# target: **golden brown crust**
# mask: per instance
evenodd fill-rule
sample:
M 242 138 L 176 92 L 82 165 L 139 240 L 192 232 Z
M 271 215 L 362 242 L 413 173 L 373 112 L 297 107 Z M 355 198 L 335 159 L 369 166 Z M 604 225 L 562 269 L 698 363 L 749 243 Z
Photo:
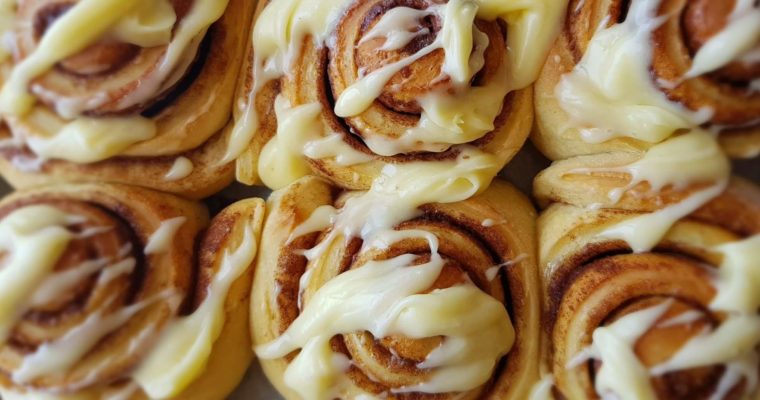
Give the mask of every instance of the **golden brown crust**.
M 660 3 L 658 15 L 667 15 L 667 21 L 652 33 L 653 60 L 651 68 L 653 82 L 671 100 L 682 104 L 694 112 L 707 107 L 714 112 L 706 125 L 722 128 L 720 141 L 730 156 L 737 158 L 749 158 L 760 154 L 760 131 L 758 125 L 760 114 L 760 93 L 750 88 L 750 81 L 758 78 L 760 73 L 755 63 L 743 70 L 732 64 L 716 72 L 683 81 L 671 89 L 659 86 L 659 82 L 680 82 L 691 66 L 692 58 L 705 39 L 714 36 L 725 23 L 725 7 L 733 8 L 733 1 L 718 2 L 667 0 Z M 612 151 L 636 151 L 648 148 L 650 144 L 630 138 L 616 138 L 603 143 L 588 143 L 582 140 L 575 129 L 566 129 L 572 122 L 555 97 L 555 88 L 563 75 L 571 71 L 581 59 L 594 33 L 605 18 L 609 18 L 607 27 L 623 19 L 627 12 L 628 3 L 624 1 L 596 1 L 572 0 L 569 5 L 564 29 L 549 55 L 535 87 L 536 119 L 532 139 L 539 149 L 549 158 L 555 160 L 576 156 Z M 718 5 L 705 8 L 703 2 Z
M 422 393 L 390 394 L 392 398 L 407 399 L 448 398 L 524 398 L 537 378 L 538 336 L 538 321 L 539 315 L 534 258 L 534 211 L 527 200 L 511 186 L 501 182 L 495 182 L 489 190 L 473 199 L 453 204 L 432 204 L 421 207 L 422 215 L 396 226 L 398 230 L 423 229 L 436 235 L 440 242 L 440 253 L 446 261 L 442 274 L 429 290 L 448 287 L 462 283 L 463 273 L 482 290 L 506 304 L 516 331 L 516 341 L 510 353 L 504 357 L 489 383 L 470 392 L 428 395 Z M 291 232 L 308 218 L 317 207 L 324 205 L 340 205 L 345 196 L 338 196 L 334 188 L 319 178 L 303 178 L 292 185 L 273 194 L 269 204 L 269 213 L 262 237 L 262 250 L 254 281 L 251 323 L 256 344 L 266 343 L 278 337 L 299 315 L 300 278 L 306 271 L 308 261 L 298 251 L 314 246 L 324 232 L 302 236 L 288 243 Z M 354 362 L 347 375 L 354 386 L 368 392 L 378 394 L 403 386 L 419 383 L 430 373 L 415 366 L 440 344 L 440 338 L 417 340 L 401 337 L 377 339 L 366 333 L 335 336 L 332 342 L 333 351 L 342 352 Z M 309 263 L 310 277 L 300 297 L 304 303 L 326 282 L 349 269 L 360 268 L 368 261 L 391 258 L 406 253 L 418 254 L 425 260 L 430 251 L 426 242 L 416 239 L 404 239 L 383 250 L 371 250 L 360 253 L 361 239 L 353 239 L 341 247 L 342 239 L 338 239 L 338 245 L 332 247 L 327 258 Z M 297 398 L 283 382 L 283 374 L 291 357 L 262 361 L 264 371 L 280 392 L 288 398 Z M 491 267 L 521 257 L 526 259 L 502 271 L 497 279 L 489 280 L 485 273 Z M 494 225 L 487 227 L 482 225 L 485 219 L 493 219 Z
M 339 22 L 334 33 L 336 46 L 332 49 L 314 43 L 311 37 L 304 38 L 300 52 L 294 60 L 295 67 L 286 77 L 266 84 L 255 97 L 255 109 L 259 116 L 259 125 L 247 150 L 238 160 L 238 180 L 248 184 L 259 183 L 257 165 L 261 151 L 276 133 L 277 125 L 273 104 L 276 97 L 282 93 L 293 105 L 316 103 L 323 105 L 319 117 L 325 132 L 336 133 L 353 149 L 371 157 L 372 161 L 350 166 L 339 165 L 333 158 L 307 159 L 314 174 L 327 178 L 342 188 L 366 191 L 385 165 L 422 161 L 453 160 L 460 153 L 456 147 L 440 153 L 424 151 L 387 156 L 376 155 L 363 141 L 369 138 L 395 140 L 420 120 L 420 108 L 416 100 L 420 95 L 451 87 L 450 79 L 439 79 L 441 52 L 433 52 L 395 75 L 386 86 L 380 96 L 367 110 L 354 117 L 340 118 L 333 112 L 336 96 L 357 80 L 359 69 L 369 71 L 413 54 L 418 50 L 433 41 L 440 28 L 435 21 L 425 21 L 432 33 L 420 36 L 404 48 L 396 51 L 381 51 L 379 42 L 373 39 L 358 45 L 362 37 L 388 10 L 401 6 L 422 9 L 437 1 L 427 0 L 400 0 L 388 1 L 375 0 L 354 3 Z M 517 152 L 526 140 L 533 120 L 532 103 L 533 88 L 527 88 L 509 93 L 503 100 L 503 109 L 494 122 L 495 129 L 479 139 L 469 143 L 496 156 L 500 164 L 506 164 Z M 486 86 L 495 80 L 506 49 L 504 28 L 495 22 L 477 21 L 478 27 L 488 34 L 491 43 L 485 53 L 485 66 L 474 79 L 472 85 Z M 240 82 L 239 98 L 245 103 L 253 86 L 252 67 L 253 60 L 252 49 L 249 49 Z M 258 16 L 269 2 L 261 1 L 257 12 Z

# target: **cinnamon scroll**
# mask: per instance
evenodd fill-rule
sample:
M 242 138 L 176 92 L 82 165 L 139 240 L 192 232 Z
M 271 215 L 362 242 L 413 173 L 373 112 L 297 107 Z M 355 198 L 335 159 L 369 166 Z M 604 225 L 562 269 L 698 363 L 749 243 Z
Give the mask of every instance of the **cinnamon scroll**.
M 550 159 L 558 159 L 608 151 L 639 151 L 661 142 L 675 133 L 700 127 L 716 134 L 727 153 L 734 157 L 753 157 L 760 154 L 760 87 L 760 6 L 753 0 L 665 0 L 593 1 L 575 0 L 570 2 L 563 32 L 550 54 L 536 85 L 536 128 L 533 140 Z
M 582 399 L 612 396 L 622 399 L 729 399 L 754 398 L 758 392 L 760 325 L 757 264 L 760 241 L 760 188 L 734 177 L 724 190 L 705 204 L 672 222 L 667 216 L 683 212 L 683 205 L 693 193 L 669 190 L 655 193 L 644 184 L 621 199 L 616 208 L 604 207 L 606 193 L 589 194 L 584 197 L 564 187 L 555 189 L 550 196 L 555 201 L 539 219 L 540 264 L 544 297 L 545 371 L 543 391 L 557 398 Z M 548 200 L 547 191 L 537 194 L 544 201 Z M 597 179 L 615 180 L 614 175 Z
M 234 167 L 228 162 L 221 162 L 226 150 L 234 89 L 254 8 L 251 1 L 227 0 L 94 1 L 21 0 L 9 2 L 2 10 L 5 45 L 0 51 L 2 70 L 2 88 L 0 92 L 0 113 L 6 126 L 0 130 L 4 139 L 0 151 L 0 171 L 16 188 L 63 181 L 105 181 L 127 183 L 173 192 L 196 198 L 208 196 L 231 181 Z
M 262 182 L 271 188 L 280 188 L 304 175 L 315 173 L 344 188 L 366 190 L 386 165 L 416 162 L 433 163 L 457 158 L 465 148 L 475 148 L 502 166 L 521 148 L 532 123 L 532 89 L 528 86 L 533 82 L 560 24 L 565 2 L 471 1 L 460 0 L 368 1 L 336 0 L 317 2 L 298 0 L 261 1 L 247 63 L 243 68 L 240 101 L 229 157 L 241 156 L 237 162 L 238 181 L 250 184 Z
M 258 234 L 263 218 L 263 201 L 240 203 L 222 212 L 209 224 L 206 210 L 199 205 L 167 195 L 126 185 L 66 185 L 19 192 L 0 201 L 0 298 L 0 394 L 5 399 L 38 398 L 131 399 L 223 399 L 237 385 L 252 357 L 247 323 L 249 290 Z
M 363 396 L 402 399 L 423 399 L 526 398 L 538 372 L 538 332 L 539 304 L 534 256 L 534 212 L 528 201 L 512 187 L 500 181 L 470 200 L 454 199 L 467 184 L 461 181 L 447 185 L 433 184 L 408 197 L 388 197 L 377 184 L 368 192 L 342 192 L 320 178 L 306 177 L 272 195 L 254 282 L 251 320 L 256 351 L 268 377 L 286 398 L 359 398 Z M 433 190 L 442 203 L 431 203 L 417 197 Z

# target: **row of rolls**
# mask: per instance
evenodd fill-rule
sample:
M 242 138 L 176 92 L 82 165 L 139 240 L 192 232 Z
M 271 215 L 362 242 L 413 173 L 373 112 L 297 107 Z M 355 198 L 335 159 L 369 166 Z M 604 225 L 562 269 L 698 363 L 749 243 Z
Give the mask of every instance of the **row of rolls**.
M 235 388 L 256 354 L 268 378 L 286 399 L 380 398 L 399 399 L 582 399 L 612 396 L 635 399 L 742 399 L 757 395 L 760 333 L 757 257 L 760 228 L 760 187 L 735 177 L 724 192 L 676 224 L 647 251 L 634 251 L 627 242 L 603 234 L 613 227 L 623 225 L 654 210 L 648 200 L 628 199 L 621 208 L 592 210 L 571 200 L 553 203 L 539 218 L 529 200 L 510 184 L 497 180 L 473 197 L 462 199 L 462 182 L 425 186 L 423 191 L 448 201 L 409 205 L 372 192 L 344 191 L 320 177 L 306 177 L 272 194 L 268 201 L 253 199 L 233 203 L 210 220 L 205 206 L 170 195 L 132 186 L 83 184 L 52 186 L 18 192 L 0 201 L 0 240 L 3 256 L 0 326 L 0 394 L 5 399 L 223 399 Z M 657 195 L 664 207 L 680 200 Z
M 259 1 L 231 0 L 92 1 L 22 0 L 7 2 L 0 11 L 4 41 L 0 44 L 0 116 L 0 173 L 16 188 L 63 181 L 128 183 L 199 199 L 215 193 L 234 180 L 278 189 L 300 176 L 317 174 L 348 190 L 367 190 L 387 165 L 454 160 L 465 149 L 476 148 L 503 168 L 533 132 L 533 143 L 552 160 L 616 151 L 627 153 L 644 152 L 675 134 L 696 129 L 710 132 L 732 158 L 751 158 L 760 153 L 760 113 L 757 6 L 752 0 L 545 1 L 528 2 L 407 0 L 383 1 L 330 0 L 316 4 L 298 0 Z
M 0 0 L 1 135 L 0 172 L 19 191 L 0 201 L 0 395 L 4 399 L 223 399 L 233 390 L 256 355 L 272 385 L 287 399 L 588 399 L 756 399 L 760 369 L 760 188 L 731 174 L 730 158 L 759 155 L 760 7 L 756 1 L 662 0 L 325 0 L 156 0 Z M 529 138 L 554 163 L 534 179 L 533 195 L 541 215 L 529 198 L 496 176 Z M 243 200 L 213 214 L 196 201 L 222 189 L 234 179 L 275 189 L 268 200 Z

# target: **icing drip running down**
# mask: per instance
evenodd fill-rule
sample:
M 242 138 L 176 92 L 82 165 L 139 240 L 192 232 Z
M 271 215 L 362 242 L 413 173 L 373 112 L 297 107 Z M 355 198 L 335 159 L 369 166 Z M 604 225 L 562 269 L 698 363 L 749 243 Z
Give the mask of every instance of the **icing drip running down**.
M 724 311 L 750 314 L 756 312 L 760 306 L 760 291 L 756 290 L 760 287 L 760 268 L 757 268 L 757 260 L 760 260 L 760 235 L 756 235 L 745 240 L 720 246 L 716 249 L 723 255 L 724 259 L 718 271 L 720 278 L 717 282 L 718 293 L 711 305 L 712 308 Z
M 571 128 L 578 129 L 584 141 L 598 143 L 621 137 L 628 137 L 650 143 L 658 143 L 666 139 L 678 130 L 695 128 L 708 121 L 712 113 L 708 108 L 694 112 L 668 99 L 653 82 L 650 73 L 652 58 L 651 33 L 665 21 L 664 17 L 655 17 L 661 0 L 638 0 L 632 2 L 625 21 L 605 28 L 608 19 L 604 21 L 592 38 L 582 59 L 570 73 L 564 75 L 555 89 L 555 93 L 560 105 L 573 121 Z
M 295 350 L 301 349 L 285 371 L 285 384 L 305 399 L 328 399 L 342 396 L 350 388 L 346 372 L 351 362 L 346 357 L 332 351 L 329 342 L 334 335 L 368 331 L 378 338 L 396 335 L 414 339 L 444 336 L 443 344 L 431 353 L 417 366 L 432 371 L 426 380 L 414 385 L 391 389 L 397 393 L 411 392 L 440 393 L 471 390 L 487 382 L 498 361 L 513 345 L 514 331 L 504 305 L 470 283 L 427 292 L 440 275 L 446 260 L 438 253 L 438 237 L 424 230 L 395 231 L 395 226 L 420 214 L 418 207 L 431 202 L 452 203 L 467 199 L 487 187 L 497 166 L 491 157 L 475 151 L 465 151 L 458 160 L 434 164 L 418 163 L 386 167 L 368 192 L 350 196 L 340 210 L 326 205 L 316 209 L 308 219 L 292 231 L 290 240 L 331 227 L 329 233 L 314 247 L 304 253 L 309 260 L 319 260 L 336 241 L 360 237 L 365 242 L 359 254 L 376 249 L 383 249 L 405 239 L 419 238 L 427 242 L 431 254 L 428 262 L 418 263 L 418 255 L 404 254 L 387 260 L 373 261 L 339 275 L 317 290 L 302 307 L 302 312 L 281 337 L 255 348 L 259 356 L 268 359 L 283 357 Z M 302 290 L 308 278 L 301 279 Z
M 651 250 L 667 233 L 677 221 L 692 213 L 705 204 L 722 193 L 728 184 L 730 173 L 730 163 L 713 137 L 702 131 L 697 130 L 686 134 L 672 138 L 650 148 L 641 159 L 629 165 L 612 168 L 587 168 L 570 171 L 570 173 L 621 172 L 630 176 L 630 184 L 610 191 L 609 196 L 613 204 L 617 203 L 624 194 L 643 182 L 647 182 L 653 191 L 659 191 L 666 187 L 682 190 L 693 184 L 714 183 L 711 187 L 695 193 L 678 203 L 667 206 L 650 214 L 629 218 L 604 230 L 599 236 L 608 239 L 620 239 L 626 241 L 635 252 L 645 252 Z
M 164 253 L 169 249 L 177 232 L 186 221 L 186 217 L 177 217 L 162 222 L 158 229 L 151 235 L 145 247 L 145 254 L 148 255 Z
M 547 374 L 539 381 L 533 386 L 530 396 L 528 400 L 553 400 L 552 390 L 554 383 L 554 376 L 550 374 Z
M 263 149 L 259 162 L 258 169 L 263 182 L 270 188 L 279 189 L 300 178 L 309 174 L 310 170 L 307 162 L 304 156 L 312 159 L 333 158 L 341 165 L 351 165 L 370 161 L 371 157 L 354 149 L 344 142 L 339 134 L 322 135 L 324 129 L 317 119 L 322 107 L 319 103 L 313 103 L 292 107 L 285 96 L 280 95 L 275 100 L 275 110 L 278 122 L 277 135 L 270 140 Z
M 171 168 L 164 177 L 164 180 L 169 182 L 181 180 L 191 175 L 193 171 L 194 167 L 192 161 L 185 157 L 178 157 L 173 164 Z
M 382 67 L 363 77 L 337 96 L 335 114 L 345 117 L 360 114 L 377 99 L 382 89 L 395 73 L 437 49 L 444 49 L 445 59 L 441 73 L 452 79 L 455 90 L 436 92 L 417 99 L 424 110 L 419 125 L 395 141 L 377 141 L 366 143 L 375 154 L 391 155 L 420 150 L 443 151 L 456 144 L 470 142 L 489 132 L 508 92 L 526 87 L 537 78 L 543 58 L 556 35 L 566 2 L 552 2 L 545 0 L 529 3 L 517 1 L 477 0 L 453 0 L 421 10 L 400 7 L 392 9 L 364 36 L 363 41 L 384 40 L 383 49 L 399 49 L 424 33 L 426 29 L 414 30 L 420 18 L 435 14 L 442 22 L 441 32 L 433 42 L 413 55 Z M 252 72 L 254 85 L 241 107 L 224 162 L 231 161 L 242 153 L 259 127 L 259 117 L 254 107 L 256 95 L 268 82 L 281 78 L 289 73 L 306 37 L 311 37 L 319 47 L 326 45 L 339 20 L 352 4 L 353 0 L 334 0 L 315 2 L 303 0 L 278 0 L 269 3 L 259 17 L 253 32 L 254 59 Z M 468 87 L 469 80 L 483 67 L 483 53 L 488 45 L 488 38 L 474 26 L 475 19 L 502 20 L 508 25 L 508 50 L 496 83 L 481 87 Z
M 167 327 L 150 355 L 133 374 L 133 378 L 151 398 L 171 398 L 179 394 L 204 371 L 214 343 L 219 336 L 225 323 L 225 303 L 232 284 L 241 276 L 252 263 L 257 253 L 257 241 L 253 222 L 246 223 L 242 241 L 234 251 L 227 250 L 200 306 L 189 316 L 176 319 Z
M 746 60 L 752 62 L 751 57 L 757 57 L 758 47 L 760 43 L 760 6 L 753 0 L 736 0 L 735 6 L 724 29 L 716 35 L 709 39 L 700 49 L 694 57 L 692 65 L 683 78 L 689 79 L 717 70 L 737 60 Z
M 145 47 L 167 46 L 157 67 L 139 81 L 136 90 L 118 101 L 118 108 L 122 110 L 144 103 L 176 83 L 193 58 L 201 39 L 210 25 L 220 17 L 226 8 L 228 1 L 204 0 L 194 1 L 187 15 L 177 24 L 174 9 L 168 1 L 124 0 L 84 0 L 74 3 L 69 10 L 53 22 L 43 35 L 36 48 L 6 74 L 0 95 L 0 114 L 9 120 L 22 121 L 40 134 L 27 134 L 22 138 L 41 159 L 60 159 L 78 163 L 92 163 L 119 155 L 135 144 L 156 137 L 155 121 L 138 115 L 91 117 L 82 116 L 87 109 L 98 106 L 109 100 L 107 92 L 100 97 L 68 98 L 56 102 L 55 111 L 38 104 L 36 95 L 50 95 L 45 88 L 32 82 L 48 73 L 58 63 L 100 41 L 116 40 Z M 15 2 L 4 1 L 0 6 L 0 33 L 6 33 L 10 30 L 5 22 L 15 16 Z

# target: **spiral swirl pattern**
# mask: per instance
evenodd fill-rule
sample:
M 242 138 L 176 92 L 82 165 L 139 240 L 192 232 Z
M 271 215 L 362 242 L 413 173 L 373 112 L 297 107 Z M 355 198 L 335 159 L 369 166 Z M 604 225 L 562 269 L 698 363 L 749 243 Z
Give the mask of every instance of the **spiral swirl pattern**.
M 304 249 L 314 248 L 329 230 L 290 238 L 295 229 L 321 206 L 332 205 L 340 207 L 351 194 L 340 195 L 329 185 L 317 178 L 305 178 L 276 193 L 273 208 L 265 226 L 263 248 L 277 251 L 262 251 L 254 283 L 252 324 L 256 343 L 260 345 L 275 339 L 289 328 L 324 286 L 349 271 L 377 267 L 364 265 L 409 254 L 416 255 L 415 265 L 423 265 L 439 255 L 444 260 L 441 273 L 424 293 L 465 285 L 473 285 L 506 307 L 516 335 L 514 345 L 498 363 L 487 382 L 467 392 L 441 393 L 405 392 L 403 388 L 423 384 L 434 376 L 436 369 L 421 366 L 446 339 L 442 337 L 411 338 L 399 335 L 375 337 L 367 331 L 346 333 L 333 337 L 329 344 L 334 352 L 352 361 L 345 374 L 350 383 L 341 397 L 365 393 L 403 399 L 444 398 L 498 398 L 526 395 L 536 377 L 536 343 L 538 306 L 534 285 L 536 278 L 532 267 L 530 219 L 533 214 L 528 204 L 509 186 L 497 182 L 485 193 L 474 199 L 448 205 L 433 204 L 422 207 L 419 216 L 399 224 L 394 231 L 400 236 L 386 247 L 363 248 L 362 239 L 337 240 L 319 257 L 310 261 L 302 255 Z M 292 354 L 282 359 L 263 360 L 265 372 L 279 390 L 287 397 L 297 398 L 283 381 L 283 373 L 294 360 Z M 433 254 L 428 241 L 410 233 L 423 231 L 433 235 L 438 239 L 438 252 Z M 509 210 L 500 205 L 504 197 L 513 199 Z

